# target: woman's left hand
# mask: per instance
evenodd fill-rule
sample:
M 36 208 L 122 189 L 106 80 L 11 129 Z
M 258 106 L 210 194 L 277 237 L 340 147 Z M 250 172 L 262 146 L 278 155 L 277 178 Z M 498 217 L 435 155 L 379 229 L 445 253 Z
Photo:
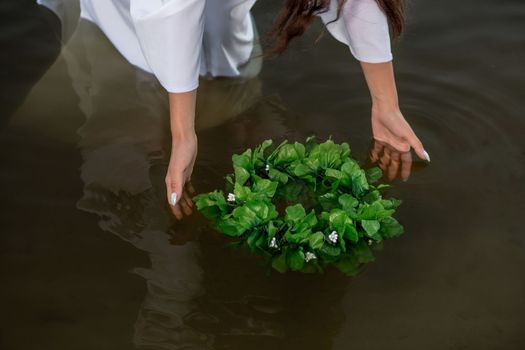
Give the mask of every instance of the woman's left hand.
M 370 91 L 372 102 L 372 125 L 373 135 L 376 140 L 389 144 L 400 152 L 408 152 L 412 148 L 421 159 L 430 161 L 430 157 L 399 109 L 398 99 L 393 67 L 392 61 L 381 63 L 371 63 L 361 62 L 361 66 Z
M 425 150 L 421 142 L 405 119 L 398 107 L 388 108 L 373 106 L 372 111 L 372 125 L 373 137 L 378 141 L 388 144 L 400 152 L 409 152 L 412 147 L 421 160 L 430 161 L 430 156 Z

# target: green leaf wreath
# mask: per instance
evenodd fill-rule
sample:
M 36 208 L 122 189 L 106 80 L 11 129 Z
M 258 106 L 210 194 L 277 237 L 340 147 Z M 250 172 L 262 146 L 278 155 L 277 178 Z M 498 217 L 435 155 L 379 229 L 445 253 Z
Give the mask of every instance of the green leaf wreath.
M 281 272 L 288 270 L 307 272 L 323 271 L 326 266 L 333 265 L 347 275 L 355 275 L 362 264 L 373 260 L 372 247 L 386 239 L 403 234 L 403 227 L 392 216 L 401 201 L 393 198 L 383 199 L 381 192 L 390 186 L 384 184 L 374 185 L 383 175 L 379 168 L 363 170 L 355 160 L 350 157 L 350 149 L 347 143 L 337 144 L 330 140 L 320 144 L 311 136 L 304 144 L 283 142 L 276 147 L 272 146 L 272 140 L 267 140 L 253 150 L 247 149 L 244 153 L 232 155 L 234 174 L 226 176 L 226 197 L 223 191 L 215 191 L 193 197 L 198 210 L 208 218 L 216 229 L 225 235 L 236 238 L 238 243 L 247 245 L 254 253 L 269 256 L 272 267 Z

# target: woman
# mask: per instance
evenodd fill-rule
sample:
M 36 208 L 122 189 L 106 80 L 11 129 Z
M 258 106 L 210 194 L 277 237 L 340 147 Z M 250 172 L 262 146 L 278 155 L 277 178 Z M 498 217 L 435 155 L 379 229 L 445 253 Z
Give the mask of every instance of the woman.
M 195 103 L 199 76 L 238 76 L 240 70 L 252 55 L 255 31 L 250 13 L 255 0 L 81 0 L 81 16 L 98 25 L 128 61 L 138 67 L 154 74 L 169 94 L 170 114 L 172 138 L 172 151 L 166 179 L 167 197 L 177 218 L 181 218 L 183 213 L 191 213 L 192 202 L 185 186 L 191 175 L 197 152 L 197 139 L 194 128 Z M 316 15 L 320 16 L 330 32 L 336 39 L 348 45 L 355 58 L 360 61 L 372 98 L 372 125 L 375 139 L 385 142 L 402 151 L 409 151 L 412 147 L 420 159 L 431 160 L 399 109 L 390 49 L 389 20 L 395 35 L 399 34 L 403 26 L 401 0 L 287 0 L 276 22 L 273 34 L 276 39 L 275 53 L 281 53 L 294 37 L 301 35 Z

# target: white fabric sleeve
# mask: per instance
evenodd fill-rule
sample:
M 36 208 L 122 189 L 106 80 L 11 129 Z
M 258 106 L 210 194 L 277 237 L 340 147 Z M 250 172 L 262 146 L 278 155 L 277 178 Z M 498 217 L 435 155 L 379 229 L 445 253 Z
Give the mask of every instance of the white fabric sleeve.
M 203 18 L 206 0 L 130 0 L 130 7 L 131 16 L 143 54 L 151 70 L 165 89 L 170 92 L 187 92 L 197 88 L 200 68 L 200 57 L 202 42 L 204 22 Z
M 201 63 L 201 75 L 236 77 L 242 75 L 239 70 L 241 66 L 249 61 L 254 48 L 255 32 L 255 26 L 251 16 L 250 11 L 256 0 L 206 0 L 205 20 L 203 46 L 203 57 Z
M 338 20 L 334 21 L 337 17 L 338 4 L 338 0 L 331 0 L 330 9 L 326 12 L 319 15 L 330 33 L 339 41 L 349 46 L 351 52 L 356 59 L 363 62 L 372 63 L 381 63 L 388 62 L 392 60 L 391 46 L 388 21 L 386 16 L 375 0 L 347 0 L 342 10 L 341 15 Z

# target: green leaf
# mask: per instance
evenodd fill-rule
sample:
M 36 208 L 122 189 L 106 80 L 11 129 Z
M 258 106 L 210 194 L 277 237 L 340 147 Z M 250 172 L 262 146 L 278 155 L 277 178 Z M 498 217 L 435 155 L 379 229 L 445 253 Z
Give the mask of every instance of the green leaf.
M 347 143 L 335 144 L 332 140 L 328 140 L 319 145 L 318 154 L 320 158 L 321 162 L 321 166 L 324 168 L 339 168 L 343 160 L 349 156 L 350 152 L 349 147 Z
M 339 203 L 342 207 L 344 211 L 347 211 L 352 210 L 358 206 L 359 202 L 356 198 L 349 194 L 344 194 L 339 197 L 338 201 Z
M 305 190 L 305 184 L 302 182 L 291 179 L 286 185 L 287 186 L 281 186 L 280 188 L 279 195 L 286 200 L 297 200 L 298 196 Z
M 381 224 L 380 233 L 384 238 L 390 238 L 398 236 L 404 233 L 404 231 L 403 227 L 395 218 L 391 217 L 386 217 L 381 220 Z
M 292 206 L 288 206 L 285 210 L 286 214 L 285 219 L 285 221 L 292 222 L 297 222 L 305 217 L 306 213 L 304 207 L 299 203 L 297 204 Z
M 234 166 L 235 180 L 236 184 L 244 185 L 249 178 L 250 177 L 250 173 L 245 168 L 237 166 Z
M 354 276 L 358 274 L 359 272 L 359 265 L 360 265 L 358 260 L 355 256 L 347 254 L 346 254 L 335 264 L 336 268 L 337 268 L 343 273 L 348 276 Z
M 360 241 L 352 250 L 352 252 L 360 263 L 367 263 L 371 262 L 375 260 L 375 258 L 372 251 L 368 245 L 368 244 L 363 241 Z
M 270 221 L 267 226 L 268 236 L 270 239 L 274 237 L 278 231 L 278 227 L 274 221 Z
M 324 243 L 320 251 L 328 256 L 333 257 L 338 257 L 341 253 L 341 249 L 330 244 L 326 243 Z
M 232 186 L 233 188 L 234 182 L 232 176 L 232 174 L 230 174 L 225 177 L 226 181 L 227 184 Z
M 292 270 L 297 271 L 302 269 L 304 265 L 305 261 L 305 256 L 302 250 L 303 249 L 296 249 L 294 250 L 290 250 L 286 255 L 286 257 L 288 265 Z
M 288 175 L 272 167 L 271 167 L 268 173 L 269 178 L 280 183 L 285 184 L 288 182 Z
M 246 230 L 246 228 L 242 226 L 237 222 L 233 219 L 229 218 L 231 219 L 226 219 L 222 221 L 217 224 L 217 229 L 221 232 L 229 236 L 233 237 L 237 237 L 242 235 Z
M 343 159 L 349 157 L 351 152 L 350 148 L 348 143 L 344 142 L 340 144 L 341 150 L 341 158 Z
M 349 223 L 346 223 L 344 232 L 343 237 L 347 240 L 355 243 L 356 242 L 357 242 L 359 238 L 358 233 L 356 228 L 353 224 Z
M 294 148 L 299 159 L 303 159 L 305 156 L 305 147 L 303 144 L 296 142 L 294 144 Z
M 247 149 L 240 155 L 248 157 L 250 160 L 252 156 L 252 150 L 249 148 Z
M 261 235 L 259 231 L 252 231 L 248 236 L 246 240 L 247 245 L 249 246 L 252 251 L 258 250 L 257 249 L 256 243 L 257 241 Z
M 210 206 L 217 206 L 221 209 L 226 210 L 227 204 L 222 191 L 215 191 L 205 194 L 201 194 L 194 197 L 193 199 L 198 209 Z
M 345 173 L 350 177 L 354 177 L 353 176 L 361 171 L 361 169 L 357 163 L 356 161 L 348 159 L 341 167 L 341 171 Z
M 368 193 L 363 197 L 363 201 L 364 201 L 370 204 L 376 201 L 380 200 L 381 196 L 380 192 L 377 190 L 375 190 Z
M 254 149 L 252 156 L 252 164 L 256 164 L 260 166 L 265 165 L 265 160 L 266 156 L 265 153 L 268 148 L 272 145 L 273 141 L 271 140 L 265 140 L 258 146 Z
M 311 231 L 304 231 L 296 233 L 288 232 L 287 232 L 284 237 L 289 243 L 298 244 L 306 242 L 311 234 Z
M 215 191 L 205 194 L 201 194 L 194 197 L 193 200 L 195 203 L 197 208 L 203 215 L 209 219 L 214 221 L 218 219 L 227 212 L 227 204 L 222 191 Z
M 319 158 L 320 167 L 324 169 L 329 168 L 339 168 L 342 163 L 342 155 L 344 152 L 343 147 L 335 144 L 332 140 L 328 140 L 320 145 L 317 152 L 318 153 L 314 155 Z M 316 150 L 314 149 L 310 155 L 311 157 Z
M 371 204 L 364 203 L 359 206 L 357 214 L 357 218 L 361 220 L 378 220 L 383 218 L 388 217 L 394 213 L 394 209 L 385 209 L 380 202 L 375 202 Z
M 335 169 L 329 168 L 325 170 L 325 176 L 334 180 L 337 180 L 347 185 L 350 183 L 350 179 L 348 175 L 341 171 Z
M 376 186 L 376 189 L 380 191 L 381 191 L 391 188 L 392 186 L 388 184 L 380 184 Z
M 369 183 L 374 183 L 378 181 L 382 178 L 383 174 L 382 170 L 378 167 L 374 167 L 369 169 L 366 171 L 366 176 Z
M 386 199 L 382 199 L 380 202 L 386 210 L 387 209 L 396 209 L 401 205 L 402 201 L 398 199 L 392 198 L 391 198 L 387 200 Z
M 309 245 L 312 250 L 316 250 L 320 249 L 323 245 L 324 241 L 324 234 L 321 232 L 317 232 L 309 236 Z
M 232 161 L 234 166 L 240 167 L 249 170 L 253 169 L 250 156 L 244 154 L 242 155 L 238 155 L 234 154 L 232 157 Z M 250 152 L 251 154 L 251 149 Z
M 319 159 L 315 158 L 305 158 L 303 161 L 305 166 L 307 166 L 310 170 L 311 168 L 312 173 L 316 173 L 318 170 L 320 166 L 320 164 Z
M 263 201 L 259 200 L 254 200 L 246 203 L 245 206 L 255 213 L 259 219 L 260 218 L 262 221 L 266 221 L 269 219 L 270 211 L 270 205 L 267 203 Z
M 280 149 L 277 154 L 274 162 L 276 165 L 280 165 L 293 162 L 303 158 L 304 156 L 304 145 L 302 149 L 302 155 L 299 153 L 301 149 L 295 145 L 291 144 L 284 144 Z
M 268 198 L 272 198 L 275 194 L 276 190 L 278 186 L 278 182 L 273 181 L 266 179 L 257 179 L 259 180 L 255 181 L 254 188 L 254 192 L 255 192 Z
M 379 221 L 375 220 L 363 220 L 362 219 L 361 224 L 364 229 L 366 233 L 369 237 L 372 237 L 379 231 L 380 225 Z
M 280 150 L 283 146 L 288 144 L 288 140 L 283 140 L 278 146 L 274 148 L 270 155 L 268 157 L 268 161 L 274 161 L 274 160 L 279 153 Z
M 330 212 L 329 221 L 331 230 L 332 229 L 336 230 L 341 237 L 343 233 L 345 228 L 346 223 L 351 221 L 348 216 L 343 210 L 339 209 L 334 209 Z
M 329 192 L 325 194 L 318 197 L 318 201 L 324 211 L 330 211 L 333 209 L 338 207 L 338 199 L 336 195 L 333 193 Z
M 269 213 L 268 218 L 269 220 L 276 219 L 279 215 L 278 211 L 276 210 L 275 205 L 271 204 L 269 206 Z
M 303 220 L 301 221 L 304 223 L 310 228 L 316 225 L 318 222 L 316 215 L 314 210 L 311 210 L 309 214 L 305 216 Z
M 279 272 L 282 273 L 286 272 L 288 270 L 288 266 L 286 260 L 286 255 L 283 253 L 278 256 L 273 258 L 272 261 L 272 267 Z
M 319 218 L 323 225 L 326 226 L 328 224 L 330 215 L 330 212 L 324 211 L 322 211 Z
M 339 180 L 343 178 L 346 174 L 339 170 L 330 168 L 326 168 L 328 169 L 325 169 L 325 175 L 326 177 L 330 177 L 336 180 Z
M 369 188 L 369 187 L 364 170 L 361 169 L 353 174 L 351 178 L 352 190 L 353 194 L 357 196 L 362 196 Z
M 253 198 L 253 195 L 249 187 L 245 186 L 243 186 L 239 183 L 234 184 L 234 193 L 237 201 L 245 201 L 249 200 Z
M 305 142 L 305 150 L 306 154 L 312 153 L 311 152 L 311 150 L 316 146 L 318 146 L 318 144 L 314 135 L 308 136 Z
M 241 227 L 245 229 L 249 229 L 254 227 L 258 225 L 261 221 L 257 216 L 255 212 L 246 206 L 242 206 L 234 209 L 232 213 L 233 216 L 237 221 Z
M 306 165 L 302 163 L 298 163 L 300 164 L 296 164 L 291 171 L 292 174 L 298 177 L 304 177 L 305 175 L 312 174 L 313 172 L 311 168 Z
M 264 247 L 267 240 L 267 238 L 264 234 L 260 234 L 258 238 L 255 242 L 255 245 L 257 249 L 262 249 Z

